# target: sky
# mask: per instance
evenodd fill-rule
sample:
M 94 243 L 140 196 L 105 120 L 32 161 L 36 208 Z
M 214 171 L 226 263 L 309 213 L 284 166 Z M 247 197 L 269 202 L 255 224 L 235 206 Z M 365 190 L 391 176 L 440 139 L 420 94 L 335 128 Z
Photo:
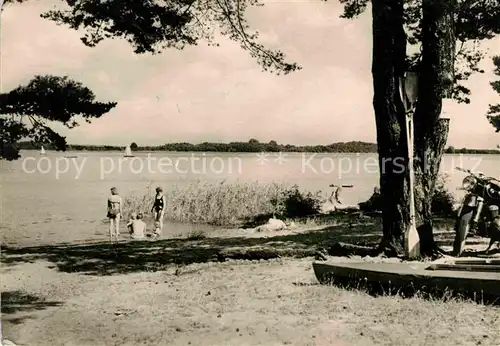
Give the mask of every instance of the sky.
M 266 1 L 266 6 L 251 9 L 248 16 L 252 29 L 260 31 L 260 42 L 271 48 L 281 49 L 290 61 L 297 62 L 303 69 L 285 76 L 279 76 L 263 71 L 253 59 L 234 42 L 222 37 L 218 41 L 221 47 L 209 47 L 203 43 L 180 51 L 171 49 L 159 55 L 137 55 L 126 41 L 118 39 L 104 41 L 93 48 L 85 47 L 80 40 L 80 33 L 39 17 L 40 13 L 60 4 L 53 0 L 33 0 L 26 3 L 6 6 L 1 15 L 2 64 L 1 86 L 4 93 L 40 74 L 66 75 L 90 88 L 100 101 L 115 101 L 119 104 L 103 117 L 71 130 L 55 126 L 73 144 L 104 144 L 125 146 L 133 141 L 140 145 L 157 145 L 170 142 L 217 142 L 244 141 L 255 138 L 262 142 L 273 140 L 283 144 L 314 145 L 353 140 L 376 142 L 375 120 L 372 105 L 371 44 L 371 14 L 369 10 L 356 20 L 341 19 L 342 5 L 337 1 L 322 2 L 315 0 Z M 491 56 L 500 53 L 500 36 L 483 44 L 489 55 L 481 64 L 487 73 L 473 76 L 467 84 L 472 91 L 471 103 L 467 105 L 446 102 L 446 117 L 451 118 L 448 146 L 491 149 L 500 143 L 500 134 L 496 133 L 485 117 L 489 104 L 500 102 L 500 98 L 488 84 L 493 78 Z

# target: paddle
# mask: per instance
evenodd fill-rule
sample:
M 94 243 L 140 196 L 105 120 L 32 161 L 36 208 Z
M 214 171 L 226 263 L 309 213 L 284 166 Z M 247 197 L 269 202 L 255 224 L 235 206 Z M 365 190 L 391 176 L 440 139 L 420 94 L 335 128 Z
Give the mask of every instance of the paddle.
M 404 244 L 405 254 L 408 259 L 417 259 L 420 255 L 420 239 L 416 228 L 415 217 L 414 184 L 414 164 L 413 160 L 414 152 L 414 136 L 413 113 L 415 108 L 418 90 L 418 75 L 414 72 L 406 72 L 404 76 L 400 78 L 399 88 L 401 99 L 405 109 L 406 122 L 405 120 L 408 154 L 409 193 L 410 205 L 410 222 L 404 237 Z

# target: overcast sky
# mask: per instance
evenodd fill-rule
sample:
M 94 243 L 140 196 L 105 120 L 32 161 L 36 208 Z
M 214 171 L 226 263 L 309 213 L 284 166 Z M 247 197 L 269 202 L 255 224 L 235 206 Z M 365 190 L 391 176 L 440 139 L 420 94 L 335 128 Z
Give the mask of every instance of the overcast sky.
M 326 144 L 334 142 L 356 140 L 376 142 L 375 125 L 372 106 L 371 53 L 371 20 L 369 11 L 356 20 L 340 20 L 341 6 L 337 1 L 322 2 L 317 0 L 274 1 L 251 11 L 249 18 L 253 27 L 261 32 L 261 42 L 282 50 L 290 60 L 299 63 L 304 69 L 286 76 L 278 76 L 262 71 L 255 61 L 234 42 L 221 38 L 219 48 L 208 47 L 204 44 L 181 51 L 169 50 L 158 56 L 134 55 L 132 47 L 122 40 L 104 41 L 94 48 L 85 47 L 81 42 L 79 33 L 40 18 L 39 14 L 59 3 L 52 0 L 33 0 L 24 4 L 7 5 L 2 14 L 2 93 L 27 82 L 36 74 L 67 75 L 91 88 L 101 101 L 117 101 L 118 105 L 104 117 L 75 129 L 62 131 L 69 143 L 125 145 L 133 141 L 141 145 L 156 145 L 168 142 L 245 141 L 252 137 L 264 141 L 275 140 L 281 143 L 299 144 Z M 447 117 L 452 118 L 448 144 L 457 147 L 490 148 L 500 143 L 500 137 L 487 122 L 485 115 L 489 103 L 498 103 L 500 98 L 490 87 L 489 82 L 493 77 L 490 55 L 500 54 L 500 38 L 487 42 L 488 58 L 482 63 L 487 73 L 472 77 L 468 84 L 472 91 L 472 102 L 468 105 L 451 104 Z

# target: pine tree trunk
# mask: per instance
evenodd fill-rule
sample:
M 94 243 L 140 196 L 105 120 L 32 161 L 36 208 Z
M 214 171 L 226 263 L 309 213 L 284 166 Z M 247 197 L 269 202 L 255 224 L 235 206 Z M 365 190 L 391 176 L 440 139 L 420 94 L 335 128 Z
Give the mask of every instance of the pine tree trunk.
M 373 51 L 372 70 L 374 90 L 373 104 L 375 113 L 380 173 L 380 188 L 382 197 L 383 229 L 383 238 L 379 249 L 390 255 L 398 255 L 403 253 L 403 239 L 408 219 L 408 198 L 407 179 L 405 165 L 407 156 L 405 126 L 405 115 L 399 92 L 399 77 L 403 75 L 405 66 L 406 48 L 406 38 L 403 26 L 403 0 L 372 0 L 373 32 Z
M 403 2 L 399 0 L 372 0 L 373 30 L 373 62 L 372 69 L 374 88 L 374 97 L 373 102 L 376 120 L 380 175 L 380 185 L 383 202 L 383 237 L 380 249 L 393 255 L 403 253 L 403 238 L 409 219 L 408 179 L 406 165 L 407 160 L 404 110 L 400 99 L 398 77 L 402 76 L 405 70 L 406 40 L 403 27 Z M 422 61 L 419 67 L 419 88 L 418 103 L 414 118 L 415 132 L 415 191 L 417 218 L 417 225 L 421 239 L 421 251 L 423 255 L 431 255 L 435 253 L 436 247 L 433 239 L 431 203 L 448 134 L 449 120 L 440 118 L 443 97 L 449 97 L 453 83 L 454 58 L 455 44 L 452 13 L 455 5 L 454 1 L 430 0 L 423 0 L 423 36 Z
M 425 256 L 431 256 L 436 253 L 437 247 L 434 242 L 433 235 L 431 204 L 442 157 L 445 147 L 449 129 L 449 119 L 440 119 L 442 104 L 442 98 L 450 98 L 453 82 L 455 43 L 453 13 L 455 4 L 453 0 L 446 1 L 440 0 L 423 0 L 422 43 L 422 59 L 419 70 L 419 85 L 418 102 L 415 114 L 415 202 L 417 214 L 417 228 L 419 232 L 421 254 Z
M 419 158 L 415 164 L 415 204 L 417 220 L 417 228 L 420 239 L 420 251 L 422 256 L 434 256 L 438 250 L 433 237 L 433 227 L 431 205 L 436 181 L 438 177 L 441 160 L 445 147 L 449 128 L 449 119 L 440 119 L 429 136 L 419 139 L 416 145 L 416 158 Z

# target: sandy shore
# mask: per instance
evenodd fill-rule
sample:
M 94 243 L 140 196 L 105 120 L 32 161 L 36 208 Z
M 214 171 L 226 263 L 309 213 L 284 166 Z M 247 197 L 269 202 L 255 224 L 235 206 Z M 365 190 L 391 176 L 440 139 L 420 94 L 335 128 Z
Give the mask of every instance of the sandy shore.
M 230 260 L 225 262 L 183 263 L 179 253 L 189 257 L 215 246 L 253 246 L 313 248 L 323 241 L 340 239 L 347 234 L 353 239 L 378 238 L 378 234 L 372 235 L 366 225 L 360 225 L 341 233 L 346 226 L 318 226 L 314 232 L 307 233 L 304 228 L 271 234 L 238 230 L 226 231 L 224 240 L 217 232 L 199 240 L 166 240 L 157 242 L 125 243 L 119 245 L 50 247 L 33 248 L 2 253 L 2 321 L 3 337 L 21 345 L 45 346 L 174 345 L 301 345 L 462 345 L 500 345 L 500 308 L 461 301 L 426 300 L 419 298 L 405 299 L 393 296 L 375 297 L 361 291 L 319 285 L 312 271 L 312 258 L 295 259 L 289 258 L 256 261 Z M 342 262 L 350 259 L 338 258 Z
M 21 345 L 69 345 L 73 346 L 144 345 L 378 345 L 427 345 L 431 344 L 454 345 L 497 345 L 500 340 L 500 309 L 470 303 L 434 301 L 388 297 L 373 298 L 365 293 L 318 285 L 311 270 L 311 260 L 306 259 L 248 263 L 200 264 L 187 266 L 180 275 L 175 275 L 174 270 L 151 273 L 146 272 L 115 276 L 97 277 L 58 272 L 50 268 L 50 263 L 41 262 L 24 264 L 2 273 L 2 292 L 24 292 L 44 300 L 36 303 L 9 305 L 16 313 L 3 316 L 3 335 Z

